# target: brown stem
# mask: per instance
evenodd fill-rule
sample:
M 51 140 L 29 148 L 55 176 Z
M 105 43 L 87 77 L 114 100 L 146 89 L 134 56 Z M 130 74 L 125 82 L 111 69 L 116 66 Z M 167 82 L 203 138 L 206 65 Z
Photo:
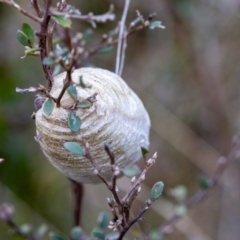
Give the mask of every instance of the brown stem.
M 81 209 L 84 192 L 84 189 L 83 184 L 76 182 L 72 180 L 70 180 L 72 185 L 72 189 L 74 201 L 74 207 L 73 216 L 74 226 L 80 226 L 81 224 Z
M 40 53 L 41 61 L 43 63 L 43 62 L 44 58 L 48 56 L 47 40 L 48 34 L 48 27 L 51 17 L 49 14 L 49 10 L 52 2 L 51 0 L 46 0 L 45 9 L 45 11 L 43 17 L 41 21 L 41 25 L 40 32 L 38 32 L 39 42 Z M 44 64 L 42 64 L 42 66 L 45 74 L 45 76 L 48 82 L 48 91 L 50 91 L 52 87 L 52 81 L 53 83 L 52 74 L 52 70 L 51 66 L 48 66 Z
M 14 233 L 28 240 L 36 240 L 38 239 L 34 237 L 31 233 L 29 234 L 27 234 L 23 232 L 22 231 L 13 221 L 13 220 L 10 219 L 6 221 L 6 222 L 10 228 L 11 227 L 14 231 Z
M 148 199 L 145 204 L 145 206 L 141 208 L 138 214 L 138 216 L 127 224 L 120 233 L 120 234 L 117 239 L 118 240 L 122 240 L 125 235 L 129 229 L 130 229 L 132 225 L 139 221 L 143 219 L 142 217 L 144 213 L 148 210 L 152 203 L 153 202 L 149 199 Z
M 58 97 L 56 103 L 58 108 L 59 106 L 60 108 L 60 103 L 61 99 L 63 96 L 67 88 L 70 86 L 71 82 L 71 70 L 68 70 L 66 73 L 66 78 L 64 82 L 64 85 Z
M 31 4 L 35 10 L 39 18 L 43 17 L 42 16 L 42 12 L 41 11 L 38 3 L 37 0 L 31 0 Z

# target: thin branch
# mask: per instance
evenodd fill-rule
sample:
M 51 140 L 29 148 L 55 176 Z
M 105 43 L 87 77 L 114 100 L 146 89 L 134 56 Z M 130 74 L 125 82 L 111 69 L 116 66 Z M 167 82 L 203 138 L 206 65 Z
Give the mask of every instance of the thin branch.
M 14 233 L 28 240 L 37 240 L 37 238 L 32 235 L 32 233 L 27 234 L 22 231 L 15 223 L 12 219 L 10 219 L 6 221 L 6 224 L 14 230 Z
M 145 206 L 141 208 L 136 218 L 129 222 L 121 232 L 117 239 L 115 240 L 122 240 L 125 235 L 129 229 L 130 229 L 132 225 L 139 221 L 143 220 L 143 215 L 149 208 L 153 202 L 151 199 L 149 199 L 145 202 Z
M 42 11 L 41 11 L 38 3 L 37 0 L 31 0 L 31 4 L 35 10 L 39 18 L 42 18 Z
M 206 198 L 207 195 L 212 188 L 217 185 L 218 182 L 220 178 L 228 166 L 238 159 L 240 156 L 239 157 L 240 141 L 240 135 L 239 135 L 235 137 L 232 148 L 230 151 L 229 155 L 226 157 L 220 157 L 218 161 L 218 165 L 216 170 L 212 177 L 208 179 L 209 184 L 209 188 L 205 189 L 201 189 L 196 192 L 186 203 L 185 205 L 187 209 L 191 209 L 192 208 Z M 173 225 L 183 217 L 177 214 L 174 214 L 174 215 L 159 227 L 159 231 L 163 233 L 165 228 Z
M 102 41 L 96 46 L 92 48 L 87 51 L 84 52 L 82 57 L 80 59 L 77 64 L 78 67 L 82 66 L 85 61 L 90 57 L 95 54 L 100 50 L 109 46 L 116 45 L 118 43 L 119 39 L 118 38 L 108 42 L 106 38 L 104 41 Z M 148 27 L 148 25 L 141 25 L 134 28 L 131 28 L 129 29 L 124 37 L 127 39 L 128 37 L 134 33 L 139 31 Z
M 121 66 L 122 59 L 122 55 L 124 55 L 123 51 L 124 51 L 123 47 L 123 43 L 125 38 L 124 34 L 125 24 L 126 19 L 129 7 L 130 1 L 131 0 L 125 0 L 124 10 L 122 16 L 120 23 L 120 27 L 118 39 L 118 44 L 116 60 L 115 73 L 119 75 Z
M 92 13 L 90 13 L 86 15 L 76 14 L 72 14 L 68 12 L 62 12 L 56 11 L 56 10 L 52 8 L 50 11 L 51 15 L 56 16 L 63 16 L 67 18 L 83 20 L 84 21 L 92 21 L 104 23 L 108 21 L 114 21 L 115 19 L 115 14 L 112 13 L 112 9 L 110 5 L 110 10 L 106 13 L 99 15 L 95 15 Z
M 0 0 L 0 2 L 6 3 L 7 4 L 15 8 L 24 15 L 35 21 L 39 23 L 41 23 L 41 19 L 31 14 L 21 7 L 16 3 L 12 0 Z
M 48 56 L 47 41 L 48 31 L 48 27 L 51 17 L 49 14 L 49 10 L 51 6 L 52 1 L 50 0 L 46 0 L 45 7 L 45 11 L 43 16 L 41 20 L 41 26 L 40 30 L 37 34 L 37 35 L 39 38 L 39 42 L 40 54 L 42 65 L 45 75 L 46 78 L 48 82 L 48 91 L 50 91 L 51 90 L 53 81 L 52 76 L 52 70 L 51 66 L 50 66 L 43 64 L 43 60 Z

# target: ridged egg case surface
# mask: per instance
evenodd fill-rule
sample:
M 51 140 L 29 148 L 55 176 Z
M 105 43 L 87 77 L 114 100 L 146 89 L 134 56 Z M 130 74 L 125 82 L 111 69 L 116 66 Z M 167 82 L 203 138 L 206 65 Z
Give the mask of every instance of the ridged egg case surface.
M 141 101 L 138 97 L 119 76 L 107 70 L 95 68 L 83 68 L 75 70 L 72 74 L 72 80 L 75 84 L 79 101 L 85 100 L 97 92 L 96 101 L 88 108 L 74 110 L 75 114 L 81 121 L 81 127 L 79 131 L 74 134 L 69 128 L 67 118 L 68 120 L 69 108 L 74 105 L 74 100 L 66 90 L 61 100 L 61 107 L 57 108 L 56 104 L 53 111 L 49 116 L 44 113 L 43 107 L 36 112 L 36 127 L 40 145 L 45 155 L 53 165 L 68 177 L 78 182 L 89 183 L 96 183 L 101 182 L 94 172 L 94 169 L 89 159 L 69 152 L 64 146 L 64 142 L 78 142 L 81 146 L 84 142 L 88 142 L 90 147 L 90 152 L 94 161 L 100 166 L 102 175 L 108 179 L 111 175 L 110 162 L 109 158 L 104 149 L 104 144 L 107 143 L 114 154 L 116 164 L 121 168 L 128 166 L 133 164 L 141 158 L 141 147 L 148 148 L 149 142 L 149 136 L 150 122 L 148 114 Z M 50 94 L 57 99 L 62 89 L 66 73 L 62 73 L 55 77 Z M 84 83 L 92 88 L 82 88 L 78 83 L 81 75 Z

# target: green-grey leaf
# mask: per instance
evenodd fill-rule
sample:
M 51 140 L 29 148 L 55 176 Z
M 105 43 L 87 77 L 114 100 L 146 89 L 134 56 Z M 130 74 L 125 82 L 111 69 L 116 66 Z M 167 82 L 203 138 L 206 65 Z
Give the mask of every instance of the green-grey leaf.
M 78 144 L 80 143 L 74 142 L 65 142 L 64 145 L 65 148 L 72 153 L 76 154 L 77 155 L 84 156 L 84 152 L 83 148 Z
M 118 239 L 119 235 L 119 232 L 115 231 L 116 232 L 111 232 L 107 234 L 106 235 L 105 239 L 110 240 L 114 240 Z
M 97 53 L 100 54 L 104 54 L 109 52 L 113 50 L 114 48 L 114 46 L 112 45 L 110 46 L 108 46 L 104 48 L 98 50 Z
M 47 115 L 49 116 L 52 112 L 54 108 L 54 101 L 53 100 L 49 98 L 44 104 L 43 108 L 43 112 Z
M 209 189 L 211 186 L 211 180 L 209 178 L 202 176 L 199 180 L 199 184 L 202 189 Z
M 160 182 L 155 183 L 151 190 L 151 200 L 155 201 L 156 200 L 161 196 L 163 191 L 164 185 L 164 183 L 160 181 Z
M 186 215 L 187 211 L 187 207 L 183 204 L 179 204 L 181 205 L 176 206 L 175 211 L 176 215 L 181 216 L 182 216 Z
M 79 79 L 79 83 L 82 88 L 86 88 L 86 85 L 83 80 L 83 76 L 80 76 Z
M 177 186 L 172 190 L 173 194 L 173 196 L 177 198 L 179 201 L 184 201 L 182 200 L 186 199 L 187 195 L 187 191 L 188 192 L 186 187 L 182 185 L 178 185 L 180 186 Z
M 132 165 L 134 166 L 128 166 L 122 170 L 124 175 L 131 178 L 134 176 L 135 176 L 140 173 L 140 170 L 138 166 L 136 165 Z
M 109 218 L 107 212 L 103 211 L 99 213 L 97 221 L 98 221 L 99 227 L 99 228 L 104 229 L 108 226 L 109 222 Z
M 67 88 L 67 91 L 74 100 L 78 99 L 77 98 L 77 90 L 75 86 L 71 85 Z
M 92 232 L 92 235 L 98 239 L 101 240 L 105 240 L 105 235 L 103 230 L 99 228 L 94 228 Z
M 143 147 L 141 147 L 141 150 L 143 158 L 145 158 L 146 154 L 150 153 L 149 152 L 148 149 L 147 149 Z
M 71 234 L 70 232 L 71 240 L 80 240 L 82 235 L 83 235 L 83 232 L 81 228 L 79 227 L 75 227 L 71 229 Z
M 50 234 L 49 232 L 49 236 L 51 240 L 66 240 L 66 238 L 60 235 L 58 235 L 56 234 L 51 232 Z
M 55 64 L 54 70 L 52 75 L 53 77 L 59 74 L 61 70 L 61 66 L 62 65 L 58 64 L 56 66 Z
M 24 46 L 28 46 L 30 47 L 32 46 L 31 42 L 29 38 L 26 34 L 19 30 L 17 32 L 17 38 L 20 43 Z
M 70 28 L 72 23 L 70 19 L 66 18 L 63 16 L 54 16 L 54 18 L 58 24 L 62 25 L 63 27 Z
M 56 63 L 54 59 L 50 57 L 45 57 L 43 60 L 43 64 L 46 65 L 50 66 L 55 64 Z
M 25 58 L 27 56 L 36 56 L 36 52 L 39 52 L 40 50 L 40 48 L 28 48 L 30 49 L 26 49 L 24 53 L 26 54 L 22 57 L 20 58 Z
M 24 234 L 28 234 L 33 231 L 31 230 L 33 229 L 31 225 L 29 224 L 24 224 L 19 227 L 22 233 L 23 232 Z
M 161 21 L 154 21 L 150 23 L 149 28 L 150 29 L 160 28 L 165 29 L 165 26 L 162 25 Z
M 86 43 L 90 42 L 92 38 L 93 34 L 93 30 L 91 29 L 87 29 L 84 34 L 84 39 Z
M 22 26 L 22 30 L 24 34 L 25 33 L 31 41 L 34 41 L 34 35 L 35 37 L 34 32 L 34 31 L 30 25 L 26 23 L 25 22 Z
M 86 100 L 84 101 L 82 101 L 77 104 L 77 108 L 87 108 L 91 106 L 92 105 L 91 102 L 90 102 Z
M 68 125 L 71 131 L 75 133 L 79 131 L 81 126 L 81 120 L 76 116 L 74 112 L 70 111 L 72 112 L 69 112 L 68 117 Z
M 39 240 L 40 239 L 46 234 L 48 228 L 46 224 L 43 224 L 37 229 L 36 236 Z
M 149 235 L 150 235 L 150 240 L 161 240 L 163 236 L 162 235 L 159 230 L 152 230 Z

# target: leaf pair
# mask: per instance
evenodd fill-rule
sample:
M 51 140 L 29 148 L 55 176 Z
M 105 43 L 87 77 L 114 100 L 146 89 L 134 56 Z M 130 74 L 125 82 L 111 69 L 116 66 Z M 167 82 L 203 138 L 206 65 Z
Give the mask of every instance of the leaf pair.
M 20 43 L 24 46 L 28 46 L 28 47 L 32 48 L 35 34 L 34 35 L 34 31 L 30 25 L 26 23 L 25 22 L 22 26 L 22 31 L 20 30 L 17 31 L 17 38 Z

